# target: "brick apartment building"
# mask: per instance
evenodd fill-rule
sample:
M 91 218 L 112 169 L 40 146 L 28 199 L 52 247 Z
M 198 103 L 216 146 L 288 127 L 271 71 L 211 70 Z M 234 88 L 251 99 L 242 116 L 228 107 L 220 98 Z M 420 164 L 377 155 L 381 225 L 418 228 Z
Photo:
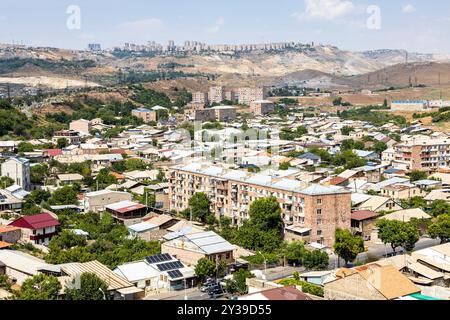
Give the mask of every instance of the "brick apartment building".
M 258 100 L 251 102 L 250 105 L 252 112 L 255 116 L 260 116 L 265 115 L 274 111 L 275 107 L 274 103 L 270 101 L 266 100 Z
M 200 104 L 205 105 L 209 103 L 208 96 L 208 94 L 203 92 L 194 92 L 192 95 L 192 103 L 195 104 Z
M 239 225 L 244 220 L 249 218 L 248 210 L 251 203 L 257 199 L 272 196 L 276 197 L 282 209 L 282 217 L 285 223 L 287 240 L 303 240 L 307 242 L 316 242 L 329 246 L 333 246 L 335 228 L 351 229 L 351 193 L 345 189 L 318 185 L 310 185 L 291 178 L 280 178 L 275 175 L 253 174 L 239 170 L 227 170 L 222 167 L 196 163 L 198 164 L 182 165 L 171 168 L 169 181 L 170 181 L 169 197 L 171 210 L 181 211 L 187 208 L 189 199 L 197 192 L 204 192 L 210 197 L 212 210 L 219 216 L 224 216 L 232 219 L 234 225 Z
M 209 103 L 214 104 L 212 103 L 216 103 L 220 104 L 223 101 L 225 100 L 225 92 L 224 87 L 218 86 L 214 87 L 210 87 L 209 93 L 208 96 Z
M 422 137 L 415 139 L 416 138 L 400 143 L 394 147 L 395 152 L 394 163 L 399 163 L 405 165 L 408 170 L 419 170 L 433 172 L 439 169 L 439 167 L 446 167 L 450 166 L 450 138 L 437 138 Z
M 253 102 L 256 101 L 265 100 L 267 97 L 267 88 L 265 87 L 243 87 L 245 88 L 240 88 L 237 90 L 238 100 L 239 104 L 249 105 Z

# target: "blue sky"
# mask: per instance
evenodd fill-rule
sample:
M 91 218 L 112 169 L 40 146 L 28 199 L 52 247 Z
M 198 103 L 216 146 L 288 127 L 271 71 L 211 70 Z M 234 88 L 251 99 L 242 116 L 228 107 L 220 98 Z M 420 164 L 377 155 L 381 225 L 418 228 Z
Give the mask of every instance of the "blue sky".
M 125 42 L 144 43 L 150 40 L 166 43 L 170 38 L 179 43 L 185 40 L 196 40 L 211 43 L 255 43 L 277 41 L 294 41 L 332 44 L 344 49 L 359 50 L 388 48 L 393 49 L 406 49 L 419 52 L 450 53 L 450 2 L 445 0 L 426 1 L 422 0 L 261 0 L 91 0 L 3 0 L 0 12 L 0 42 L 7 43 L 22 41 L 26 44 L 38 46 L 51 46 L 77 49 L 86 47 L 88 42 L 100 42 L 104 48 L 121 45 Z M 66 23 L 69 16 L 66 11 L 70 5 L 77 5 L 80 9 L 80 29 L 71 30 L 67 28 Z M 369 5 L 377 5 L 380 10 L 380 28 L 367 28 L 367 21 L 371 15 L 366 12 Z

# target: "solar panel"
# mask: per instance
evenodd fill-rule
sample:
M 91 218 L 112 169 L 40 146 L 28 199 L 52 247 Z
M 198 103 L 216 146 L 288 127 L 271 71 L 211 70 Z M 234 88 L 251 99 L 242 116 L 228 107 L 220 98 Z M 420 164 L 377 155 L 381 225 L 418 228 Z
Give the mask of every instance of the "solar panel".
M 1 194 L 0 195 L 0 200 L 4 200 L 8 198 L 5 196 L 6 195 Z
M 168 261 L 172 259 L 170 255 L 170 254 L 165 253 L 167 254 L 159 254 L 147 257 L 146 260 L 148 263 L 152 264 L 161 262 Z
M 178 261 L 174 261 L 176 262 L 173 262 L 158 264 L 157 267 L 160 271 L 167 271 L 179 269 L 184 267 L 182 263 Z
M 168 274 L 170 278 L 175 279 L 182 278 L 183 276 L 183 274 L 178 270 L 172 270 L 174 271 L 169 271 Z

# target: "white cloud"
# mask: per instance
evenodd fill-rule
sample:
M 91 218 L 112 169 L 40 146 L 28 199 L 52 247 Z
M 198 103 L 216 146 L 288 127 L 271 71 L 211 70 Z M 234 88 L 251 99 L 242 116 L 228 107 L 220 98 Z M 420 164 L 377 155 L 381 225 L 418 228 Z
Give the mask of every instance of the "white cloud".
M 225 23 L 225 21 L 224 17 L 219 17 L 213 26 L 206 28 L 206 32 L 212 34 L 219 32 L 221 28 Z
M 292 16 L 300 20 L 307 18 L 311 19 L 332 20 L 341 17 L 350 13 L 355 10 L 355 6 L 351 1 L 345 0 L 305 0 L 306 10 L 302 13 L 295 12 Z
M 150 18 L 150 19 L 139 20 L 130 22 L 126 22 L 119 25 L 117 27 L 119 31 L 127 33 L 142 33 L 146 34 L 161 30 L 164 26 L 162 20 L 154 18 Z
M 411 4 L 407 4 L 402 6 L 402 12 L 405 13 L 412 13 L 416 11 L 416 8 Z

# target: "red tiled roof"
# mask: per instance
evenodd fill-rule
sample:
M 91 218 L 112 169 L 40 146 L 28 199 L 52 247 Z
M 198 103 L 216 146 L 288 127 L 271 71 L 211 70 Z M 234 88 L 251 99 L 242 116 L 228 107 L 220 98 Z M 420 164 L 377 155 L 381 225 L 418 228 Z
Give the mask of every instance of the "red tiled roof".
M 1 241 L 0 242 L 0 249 L 8 248 L 8 247 L 12 246 L 12 244 L 7 242 Z
M 19 230 L 21 229 L 16 227 L 10 226 L 5 226 L 1 225 L 0 228 L 0 234 L 3 233 L 11 232 L 14 231 Z
M 348 180 L 348 179 L 340 177 L 336 177 L 332 179 L 329 182 L 330 185 L 338 185 Z
M 14 226 L 16 227 L 35 230 L 38 229 L 47 228 L 55 226 L 57 226 L 61 223 L 57 220 L 51 215 L 47 213 L 43 213 L 36 215 L 23 217 L 11 223 L 10 226 Z
M 277 288 L 261 292 L 259 293 L 263 295 L 269 300 L 281 301 L 286 300 L 313 300 L 309 296 L 300 291 L 293 286 L 287 286 L 289 287 Z
M 60 155 L 64 154 L 63 153 L 61 149 L 50 149 L 46 150 L 46 151 L 48 155 L 48 156 L 53 157 Z
M 130 206 L 121 208 L 117 210 L 116 211 L 120 213 L 125 213 L 137 210 L 144 208 L 145 208 L 145 206 L 141 204 L 137 204 Z
M 112 149 L 109 151 L 111 155 L 112 154 L 124 154 L 127 152 L 123 149 L 119 149 L 121 148 L 117 149 Z
M 360 221 L 369 219 L 378 217 L 378 213 L 368 210 L 361 210 L 359 211 L 355 211 L 351 213 L 351 219 L 354 220 Z

